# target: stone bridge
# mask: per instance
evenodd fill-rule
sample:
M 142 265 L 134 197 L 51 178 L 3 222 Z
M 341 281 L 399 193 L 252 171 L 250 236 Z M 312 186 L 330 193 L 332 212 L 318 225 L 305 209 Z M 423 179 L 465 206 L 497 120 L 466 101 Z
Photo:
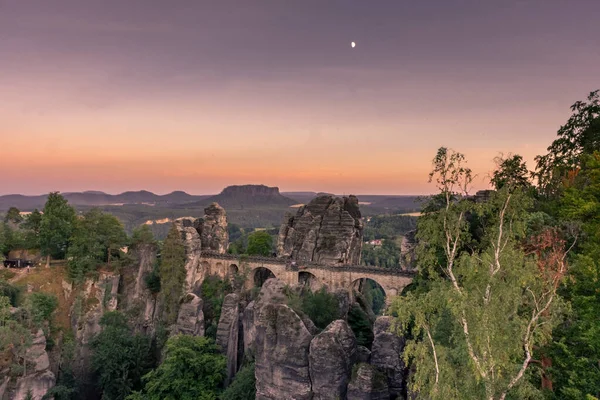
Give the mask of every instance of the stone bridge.
M 377 267 L 355 266 L 327 266 L 308 263 L 294 265 L 284 259 L 272 257 L 259 257 L 255 256 L 245 257 L 206 251 L 202 251 L 200 263 L 204 276 L 217 275 L 223 278 L 230 277 L 238 273 L 246 275 L 246 285 L 249 287 L 262 284 L 261 279 L 270 274 L 290 285 L 301 283 L 307 284 L 314 288 L 326 285 L 331 291 L 340 288 L 351 289 L 362 279 L 367 278 L 373 280 L 383 288 L 387 300 L 401 293 L 406 286 L 411 283 L 415 273 L 406 271 L 395 271 Z

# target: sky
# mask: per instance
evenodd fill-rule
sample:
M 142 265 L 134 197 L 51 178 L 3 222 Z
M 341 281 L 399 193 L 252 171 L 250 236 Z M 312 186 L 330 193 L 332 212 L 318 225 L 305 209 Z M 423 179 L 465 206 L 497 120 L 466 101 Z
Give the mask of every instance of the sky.
M 145 189 L 161 194 L 181 189 L 193 194 L 215 194 L 227 185 L 256 183 L 279 187 L 283 191 L 323 191 L 344 194 L 426 194 L 436 190 L 426 181 L 436 149 L 443 145 L 464 153 L 476 174 L 474 189 L 485 188 L 496 155 L 514 153 L 523 155 L 532 169 L 534 155 L 543 154 L 570 113 L 569 106 L 600 86 L 600 0 L 437 0 L 417 1 L 389 0 L 171 0 L 0 0 L 0 193 L 42 194 L 51 191 L 101 190 L 109 193 Z

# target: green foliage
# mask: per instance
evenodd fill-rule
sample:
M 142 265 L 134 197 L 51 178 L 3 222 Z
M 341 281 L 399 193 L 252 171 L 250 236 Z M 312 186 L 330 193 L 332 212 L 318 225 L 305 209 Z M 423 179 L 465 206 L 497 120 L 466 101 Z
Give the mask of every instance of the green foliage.
M 220 398 L 222 400 L 254 400 L 256 395 L 256 390 L 255 385 L 256 381 L 255 376 L 255 364 L 251 362 L 251 364 L 243 366 L 236 375 L 233 381 L 222 394 Z
M 496 158 L 497 169 L 493 173 L 491 180 L 491 183 L 497 191 L 498 190 L 508 186 L 512 190 L 516 188 L 520 188 L 525 189 L 531 186 L 529 179 L 530 173 L 521 155 L 510 155 L 506 158 L 500 157 Z
M 21 228 L 25 230 L 25 248 L 30 249 L 38 249 L 40 246 L 39 237 L 41 225 L 42 218 L 42 214 L 36 209 L 30 214 L 29 214 L 21 224 Z
M 5 223 L 9 223 L 18 224 L 22 222 L 23 218 L 20 214 L 20 210 L 15 207 L 10 207 L 5 216 L 4 221 Z
M 143 399 L 148 400 L 216 400 L 220 392 L 220 388 L 226 375 L 226 358 L 220 353 L 220 349 L 210 338 L 178 335 L 167 340 L 165 358 L 159 367 L 144 376 L 145 387 L 143 391 L 127 398 L 131 400 Z
M 160 292 L 161 288 L 160 274 L 159 273 L 158 268 L 154 268 L 151 272 L 146 275 L 144 279 L 146 286 L 148 289 L 152 294 L 156 294 Z
M 383 241 L 382 246 L 374 246 L 369 244 L 365 244 L 362 249 L 361 262 L 363 265 L 372 266 L 378 266 L 383 268 L 400 269 L 400 250 L 396 244 L 391 240 L 387 239 Z
M 17 286 L 12 285 L 7 282 L 3 280 L 0 280 L 0 296 L 4 296 L 8 298 L 10 303 L 13 307 L 17 307 L 19 302 L 20 297 L 22 293 L 22 288 Z
M 221 280 L 218 276 L 208 276 L 202 283 L 200 290 L 200 296 L 203 300 L 203 310 L 206 329 L 205 333 L 207 337 L 215 339 L 222 306 L 225 296 L 232 291 L 232 288 L 230 282 Z
M 103 213 L 99 210 L 94 208 L 83 215 L 84 216 L 76 221 L 68 253 L 69 260 L 68 265 L 69 276 L 76 281 L 81 281 L 87 273 L 94 271 L 102 264 L 106 262 L 110 264 L 112 253 L 116 251 L 121 247 L 126 244 L 127 238 L 122 225 L 115 217 L 109 214 Z
M 22 249 L 26 246 L 26 242 L 24 232 L 20 230 L 16 227 L 10 223 L 2 222 L 0 225 L 0 251 L 3 255 L 7 255 L 11 251 L 17 249 Z
M 553 361 L 549 372 L 555 389 L 552 399 L 582 399 L 587 395 L 600 396 L 600 367 L 597 362 L 600 358 L 600 318 L 598 314 L 600 305 L 600 152 L 589 155 L 582 155 L 582 168 L 578 175 L 562 189 L 563 194 L 558 202 L 557 214 L 559 219 L 569 226 L 578 226 L 580 230 L 576 243 L 575 252 L 570 259 L 569 278 L 559 292 L 571 305 L 572 311 L 554 333 L 552 345 L 548 347 L 547 355 Z
M 39 241 L 41 250 L 43 255 L 48 255 L 61 260 L 65 256 L 71 235 L 72 235 L 76 219 L 76 213 L 74 208 L 70 206 L 64 197 L 57 192 L 53 192 L 48 195 L 47 201 L 44 207 L 39 229 Z
M 113 400 L 125 399 L 132 391 L 141 389 L 142 385 L 141 379 L 148 370 L 151 364 L 150 347 L 150 340 L 147 336 L 139 334 L 132 334 L 125 317 L 122 313 L 115 311 L 103 315 L 100 321 L 103 330 L 91 341 L 92 355 L 92 367 L 98 375 L 98 384 L 102 391 L 102 399 Z
M 180 234 L 174 224 L 173 224 L 166 239 L 165 239 L 161 254 L 161 262 L 159 270 L 161 289 L 161 295 L 163 302 L 165 323 L 170 324 L 176 322 L 180 298 L 181 297 L 186 274 L 185 267 L 185 248 Z
M 587 98 L 587 102 L 583 101 L 577 101 L 570 107 L 573 113 L 567 122 L 559 129 L 557 134 L 558 138 L 548 147 L 546 155 L 536 157 L 537 166 L 535 176 L 537 177 L 540 189 L 546 194 L 558 194 L 562 185 L 562 179 L 567 176 L 568 171 L 576 170 L 581 164 L 581 154 L 590 154 L 600 150 L 600 99 L 599 90 L 590 93 Z
M 323 329 L 332 322 L 340 318 L 339 303 L 335 294 L 329 293 L 324 287 L 314 292 L 309 289 L 304 289 L 300 295 L 289 290 L 285 293 L 288 298 L 288 304 L 292 309 L 303 312 L 310 318 L 319 329 Z
M 26 301 L 26 307 L 28 310 L 31 319 L 35 326 L 40 326 L 45 321 L 51 321 L 52 315 L 58 306 L 58 301 L 56 296 L 42 292 L 35 292 L 28 295 Z
M 393 305 L 393 311 L 398 317 L 398 327 L 409 328 L 411 338 L 407 342 L 404 355 L 405 361 L 413 364 L 415 371 L 410 386 L 429 399 L 468 398 L 498 399 L 515 394 L 528 385 L 523 377 L 529 368 L 533 352 L 549 340 L 551 331 L 560 317 L 561 305 L 555 289 L 565 271 L 563 260 L 564 244 L 555 230 L 544 230 L 542 234 L 526 238 L 527 213 L 533 203 L 520 186 L 507 183 L 486 203 L 475 203 L 465 196 L 471 177 L 462 155 L 441 149 L 434 160 L 434 169 L 430 177 L 436 181 L 443 200 L 430 207 L 419 223 L 420 244 L 418 250 L 419 267 L 426 273 L 427 286 L 397 298 Z
M 405 215 L 379 215 L 371 217 L 369 221 L 365 224 L 363 235 L 364 239 L 368 241 L 375 239 L 387 239 L 392 240 L 409 232 L 416 229 L 417 217 Z
M 365 311 L 361 307 L 355 304 L 350 309 L 348 315 L 348 322 L 357 339 L 357 344 L 370 348 L 374 340 L 373 325 Z
M 131 241 L 131 246 L 139 246 L 143 244 L 150 245 L 155 245 L 156 241 L 153 234 L 151 229 L 148 225 L 144 224 L 134 229 L 132 234 Z
M 250 234 L 248 238 L 247 254 L 250 255 L 271 256 L 273 249 L 273 241 L 271 236 L 267 232 L 261 231 L 257 231 Z

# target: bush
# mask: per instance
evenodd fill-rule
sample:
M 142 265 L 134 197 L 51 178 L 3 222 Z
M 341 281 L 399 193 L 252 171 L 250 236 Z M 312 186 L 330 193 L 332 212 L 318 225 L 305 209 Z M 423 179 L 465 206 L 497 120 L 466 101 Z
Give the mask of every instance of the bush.
M 213 276 L 211 275 L 206 278 L 201 285 L 200 296 L 203 300 L 203 310 L 205 321 L 206 330 L 205 332 L 206 336 L 215 339 L 217 327 L 220 317 L 222 304 L 224 300 L 225 295 L 231 292 L 232 290 L 230 282 L 221 280 L 218 276 Z
M 319 329 L 323 329 L 336 319 L 340 318 L 339 311 L 339 303 L 337 298 L 334 294 L 330 293 L 324 287 L 315 292 L 307 290 L 299 295 L 290 290 L 286 290 L 286 295 L 288 299 L 288 306 L 296 311 L 300 311 L 307 315 Z
M 12 285 L 5 281 L 0 280 L 0 296 L 5 296 L 9 298 L 10 302 L 13 307 L 17 307 L 18 305 L 20 296 L 22 292 L 22 288 Z
M 241 368 L 230 385 L 223 393 L 221 397 L 222 400 L 254 400 L 256 395 L 255 380 L 255 364 L 253 363 Z
M 27 298 L 28 309 L 32 320 L 37 326 L 45 321 L 50 321 L 53 313 L 56 309 L 58 305 L 58 301 L 56 296 L 40 292 L 31 293 Z
M 221 349 L 211 339 L 204 337 L 197 337 L 182 335 L 177 335 L 168 340 L 166 346 L 165 359 L 159 367 L 144 376 L 145 385 L 143 393 L 137 392 L 127 398 L 131 399 L 160 400 L 167 399 L 180 399 L 185 400 L 189 399 L 210 400 L 216 399 L 223 381 L 226 375 L 226 358 L 220 353 Z

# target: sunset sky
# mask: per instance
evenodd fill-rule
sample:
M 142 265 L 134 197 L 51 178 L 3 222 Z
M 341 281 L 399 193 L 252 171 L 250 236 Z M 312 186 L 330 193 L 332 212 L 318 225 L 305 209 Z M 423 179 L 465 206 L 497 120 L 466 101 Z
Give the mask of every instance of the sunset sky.
M 493 167 L 492 159 L 503 151 L 522 154 L 533 168 L 533 156 L 544 152 L 570 114 L 569 106 L 600 86 L 600 0 L 409 1 L 397 0 L 170 0 L 0 0 L 0 193 L 40 194 L 50 191 L 100 190 L 111 193 L 143 189 L 163 193 L 181 189 L 194 194 L 212 194 L 231 184 L 262 183 L 288 191 L 308 190 L 350 194 L 423 194 L 435 190 L 426 182 L 431 159 L 440 145 L 464 152 L 478 176 L 476 188 L 488 186 L 484 179 Z

